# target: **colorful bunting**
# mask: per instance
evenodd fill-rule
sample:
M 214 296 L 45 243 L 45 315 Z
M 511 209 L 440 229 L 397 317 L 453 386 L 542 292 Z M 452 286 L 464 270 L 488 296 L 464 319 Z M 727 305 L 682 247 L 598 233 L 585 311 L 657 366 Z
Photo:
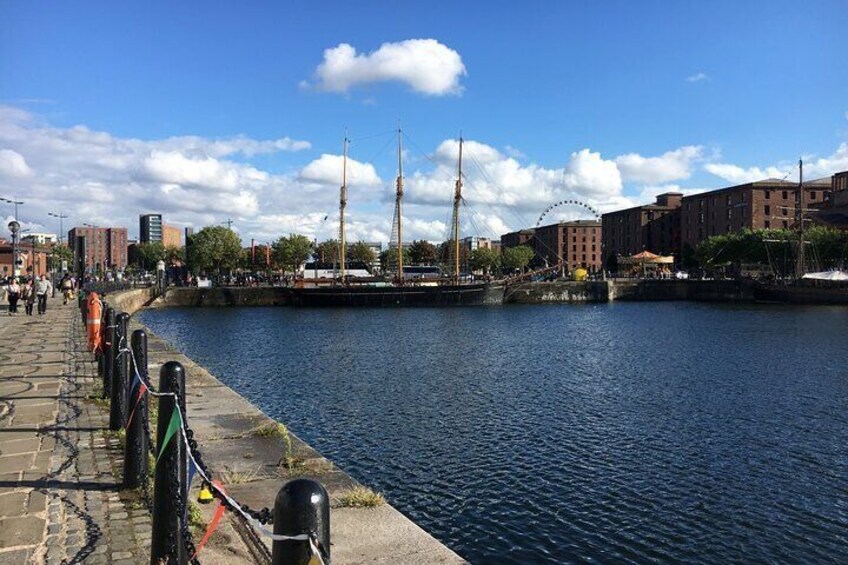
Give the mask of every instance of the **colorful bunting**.
M 165 449 L 173 437 L 181 428 L 181 418 L 179 408 L 175 406 L 169 423 L 163 438 L 162 446 L 161 446 L 154 465 L 154 469 L 155 469 Z
M 206 532 L 200 542 L 196 546 L 195 552 L 190 559 L 191 562 L 199 553 L 210 537 L 221 519 L 226 509 L 223 499 L 219 504 L 208 527 Z M 213 481 L 214 486 L 223 493 L 223 489 L 221 485 L 218 481 Z

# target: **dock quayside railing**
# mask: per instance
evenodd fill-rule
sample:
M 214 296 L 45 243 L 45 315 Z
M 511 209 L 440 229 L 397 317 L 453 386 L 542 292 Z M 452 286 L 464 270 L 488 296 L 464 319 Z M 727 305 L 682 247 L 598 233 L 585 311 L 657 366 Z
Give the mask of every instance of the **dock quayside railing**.
M 165 362 L 160 369 L 158 387 L 153 384 L 148 371 L 147 334 L 141 328 L 128 335 L 129 314 L 116 310 L 93 294 L 80 301 L 81 314 L 87 330 L 88 344 L 97 358 L 98 378 L 102 380 L 102 397 L 109 400 L 109 426 L 112 431 L 125 430 L 123 489 L 138 489 L 152 518 L 151 565 L 199 563 L 198 555 L 227 510 L 244 525 L 252 547 L 262 560 L 277 565 L 287 564 L 306 565 L 330 563 L 329 494 L 319 482 L 307 479 L 294 479 L 282 485 L 276 497 L 273 510 L 266 507 L 256 511 L 234 499 L 216 479 L 205 462 L 187 415 L 185 400 L 185 368 L 176 361 Z M 188 523 L 188 501 L 190 485 L 195 478 L 201 481 L 200 502 L 218 500 L 218 506 L 201 540 L 195 544 Z M 150 401 L 159 402 L 155 441 L 151 438 L 148 405 Z M 261 536 L 272 540 L 272 550 L 269 555 Z M 153 474 L 153 492 L 150 496 L 149 476 Z

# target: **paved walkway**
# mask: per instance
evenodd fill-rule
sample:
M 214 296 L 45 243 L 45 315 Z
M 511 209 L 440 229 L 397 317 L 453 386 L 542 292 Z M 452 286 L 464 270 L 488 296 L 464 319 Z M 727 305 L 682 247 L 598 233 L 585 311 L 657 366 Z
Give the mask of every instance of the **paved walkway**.
M 49 300 L 47 315 L 9 316 L 5 310 L 0 311 L 0 484 L 0 563 L 63 563 L 112 564 L 145 562 L 146 557 L 139 552 L 136 536 L 150 533 L 149 519 L 144 508 L 132 509 L 121 500 L 113 471 L 121 456 L 118 440 L 109 437 L 107 413 L 90 396 L 94 396 L 96 379 L 91 355 L 80 349 L 81 340 L 74 339 L 83 331 L 78 312 L 72 305 L 62 306 L 60 299 Z

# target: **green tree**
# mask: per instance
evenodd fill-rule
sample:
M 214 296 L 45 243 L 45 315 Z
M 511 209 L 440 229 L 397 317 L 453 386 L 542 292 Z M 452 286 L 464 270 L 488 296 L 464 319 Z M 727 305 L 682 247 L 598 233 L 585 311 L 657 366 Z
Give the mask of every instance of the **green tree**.
M 53 247 L 51 256 L 49 257 L 51 270 L 58 272 L 61 269 L 62 261 L 66 261 L 69 270 L 73 271 L 73 259 L 74 253 L 66 244 L 58 244 Z
M 525 245 L 512 247 L 503 250 L 502 265 L 503 263 L 504 268 L 512 270 L 524 270 L 535 255 L 533 249 Z
M 137 245 L 136 250 L 141 266 L 147 270 L 155 270 L 159 260 L 165 260 L 165 246 L 160 242 L 150 242 L 148 243 L 141 243 Z
M 186 254 L 185 247 L 177 246 L 169 246 L 164 248 L 163 260 L 169 265 L 174 266 L 185 262 L 186 258 Z
M 395 274 L 397 266 L 397 256 L 398 258 L 397 246 L 381 251 L 379 258 L 383 273 L 388 273 Z M 410 265 L 411 261 L 409 249 L 404 246 L 401 250 L 404 265 Z
M 322 263 L 337 263 L 339 256 L 339 244 L 338 240 L 333 239 L 320 242 L 315 249 L 315 255 L 317 260 Z
M 220 274 L 222 270 L 235 268 L 242 253 L 241 240 L 235 232 L 223 226 L 207 226 L 192 236 L 187 244 L 187 259 L 192 268 L 198 271 L 214 270 Z
M 437 250 L 438 256 L 441 260 L 442 263 L 446 265 L 448 271 L 452 271 L 454 258 L 455 247 L 453 241 L 445 241 L 438 246 Z M 460 265 L 467 265 L 470 259 L 471 254 L 470 250 L 467 246 L 460 244 L 459 249 Z
M 478 248 L 471 252 L 471 264 L 473 269 L 477 270 L 481 270 L 487 275 L 492 271 L 498 268 L 501 262 L 501 256 L 498 251 L 488 248 Z
M 358 241 L 349 247 L 347 255 L 347 260 L 365 263 L 370 266 L 377 258 L 375 253 L 371 247 L 362 241 Z
M 290 266 L 292 273 L 297 273 L 299 268 L 311 255 L 313 248 L 313 242 L 306 236 L 296 234 L 292 234 L 287 237 L 280 237 L 273 245 L 273 258 L 277 263 L 285 268 Z
M 417 240 L 412 243 L 409 248 L 409 254 L 411 262 L 416 265 L 431 265 L 435 263 L 438 257 L 438 250 L 435 245 L 425 240 Z

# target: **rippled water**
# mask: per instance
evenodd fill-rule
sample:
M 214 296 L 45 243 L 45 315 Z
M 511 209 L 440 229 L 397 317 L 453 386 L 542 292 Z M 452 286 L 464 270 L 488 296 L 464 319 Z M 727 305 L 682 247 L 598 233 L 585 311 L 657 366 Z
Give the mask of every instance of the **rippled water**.
M 616 304 L 611 305 L 391 310 L 315 310 L 276 308 L 154 310 L 141 313 L 142 321 L 170 341 L 363 482 L 385 493 L 394 505 L 473 563 L 602 562 L 843 562 L 848 552 L 848 369 L 845 362 L 848 308 L 722 307 L 686 303 Z

